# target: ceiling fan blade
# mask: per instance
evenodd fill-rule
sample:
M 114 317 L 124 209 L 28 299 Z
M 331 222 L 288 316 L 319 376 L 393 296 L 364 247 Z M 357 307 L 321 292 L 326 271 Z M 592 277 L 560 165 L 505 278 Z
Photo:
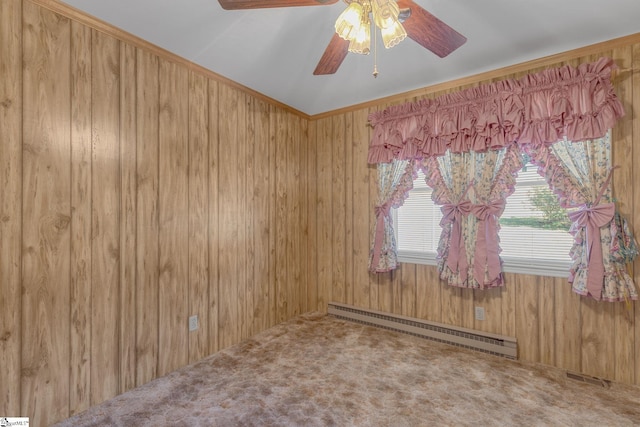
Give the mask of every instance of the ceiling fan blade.
M 334 74 L 338 69 L 348 53 L 349 41 L 343 39 L 335 32 L 331 40 L 313 73 L 315 75 L 321 75 Z
M 410 8 L 412 13 L 402 24 L 406 31 L 408 36 L 415 41 L 441 58 L 445 57 L 464 44 L 468 39 L 411 0 L 397 0 L 397 4 L 401 9 Z
M 305 6 L 328 5 L 336 3 L 339 0 L 218 0 L 223 9 L 228 10 L 250 9 L 271 8 L 298 6 Z

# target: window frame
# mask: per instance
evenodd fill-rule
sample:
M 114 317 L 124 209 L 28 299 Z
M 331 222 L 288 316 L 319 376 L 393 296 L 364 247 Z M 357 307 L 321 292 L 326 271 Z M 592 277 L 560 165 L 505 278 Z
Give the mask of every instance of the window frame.
M 571 260 L 560 260 L 549 258 L 532 258 L 517 257 L 501 254 L 502 268 L 502 272 L 551 277 L 558 277 L 565 278 L 569 277 L 569 273 L 572 262 Z M 398 247 L 397 255 L 399 263 L 405 263 L 423 265 L 438 265 L 437 251 L 420 251 L 402 250 Z M 398 209 L 394 207 L 391 211 L 396 242 L 399 243 L 398 234 L 398 220 L 397 215 Z

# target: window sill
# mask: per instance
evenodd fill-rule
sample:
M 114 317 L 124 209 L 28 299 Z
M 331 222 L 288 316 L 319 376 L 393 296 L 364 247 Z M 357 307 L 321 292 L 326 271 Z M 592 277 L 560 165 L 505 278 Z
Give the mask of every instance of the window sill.
M 562 261 L 549 259 L 547 260 L 539 259 L 535 260 L 512 257 L 502 257 L 503 265 L 503 272 L 533 275 L 551 277 L 559 277 L 568 278 L 570 266 L 570 261 Z M 426 265 L 437 265 L 436 252 L 418 252 L 402 251 L 398 253 L 398 261 L 404 263 Z

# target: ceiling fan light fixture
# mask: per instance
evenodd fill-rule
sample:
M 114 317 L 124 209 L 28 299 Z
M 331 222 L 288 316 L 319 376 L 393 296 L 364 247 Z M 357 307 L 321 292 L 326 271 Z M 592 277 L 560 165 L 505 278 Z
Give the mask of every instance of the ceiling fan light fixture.
M 384 46 L 388 49 L 398 44 L 408 36 L 399 20 L 400 8 L 395 0 L 344 0 L 348 5 L 335 22 L 336 33 L 343 39 L 349 41 L 348 51 L 353 53 L 366 54 L 370 53 L 371 37 L 371 20 L 381 32 Z
M 358 1 L 352 1 L 349 5 L 339 16 L 335 23 L 335 30 L 338 35 L 345 40 L 350 40 L 354 39 L 362 26 L 363 19 L 366 15 L 363 7 Z
M 371 25 L 369 21 L 365 18 L 367 22 L 363 22 L 358 32 L 354 38 L 350 41 L 348 51 L 352 53 L 362 54 L 367 55 L 370 53 L 370 46 L 371 36 L 370 38 Z
M 400 10 L 395 0 L 371 0 L 371 8 L 375 23 L 378 28 L 383 29 L 393 26 L 397 23 Z
M 406 31 L 397 19 L 394 24 L 390 26 L 385 28 L 381 28 L 381 33 L 384 46 L 388 49 L 395 46 L 402 41 L 407 37 Z

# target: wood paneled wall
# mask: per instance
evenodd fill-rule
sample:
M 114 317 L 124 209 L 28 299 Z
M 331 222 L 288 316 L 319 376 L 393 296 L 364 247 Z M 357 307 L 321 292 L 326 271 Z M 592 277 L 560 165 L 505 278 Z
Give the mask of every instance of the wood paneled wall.
M 520 358 L 631 384 L 640 383 L 640 311 L 635 304 L 596 303 L 573 294 L 564 279 L 507 274 L 507 287 L 484 292 L 451 288 L 439 281 L 436 268 L 406 264 L 392 274 L 368 274 L 367 264 L 376 193 L 375 168 L 366 164 L 370 130 L 366 125 L 369 112 L 414 99 L 568 63 L 576 64 L 611 55 L 622 69 L 613 78 L 628 115 L 614 129 L 614 162 L 622 167 L 614 174 L 614 189 L 620 208 L 640 236 L 640 232 L 640 168 L 640 152 L 633 143 L 640 135 L 640 121 L 633 107 L 640 108 L 640 37 L 597 50 L 575 52 L 493 73 L 310 118 L 194 67 L 77 18 L 76 12 L 60 13 L 50 0 L 1 0 L 0 5 L 0 379 L 0 415 L 29 416 L 34 426 L 49 424 L 237 342 L 302 312 L 326 310 L 327 302 L 334 301 L 517 337 Z M 188 333 L 187 320 L 191 314 L 198 314 L 200 329 Z M 487 320 L 474 321 L 473 307 L 484 306 Z M 640 264 L 633 267 L 636 282 L 640 282 Z
M 306 226 L 310 212 L 306 173 L 308 120 L 294 113 L 168 58 L 118 39 L 27 0 L 1 0 L 0 7 L 0 287 L 0 416 L 30 416 L 32 425 L 45 426 L 226 347 L 306 310 Z M 199 315 L 199 330 L 188 332 L 188 316 Z
M 419 97 L 431 97 L 504 78 L 515 78 L 550 67 L 594 61 L 603 56 L 613 57 L 619 68 L 613 78 L 616 90 L 626 109 L 626 115 L 613 130 L 613 163 L 622 167 L 614 173 L 613 184 L 620 211 L 629 219 L 636 236 L 640 236 L 640 154 L 636 146 L 640 139 L 640 37 L 636 35 L 625 42 L 605 43 L 596 47 L 536 61 L 514 73 L 512 68 L 488 73 L 475 79 L 468 78 L 463 85 L 448 84 L 446 89 L 427 89 L 316 118 L 309 123 L 310 146 L 316 146 L 314 167 L 318 178 L 315 200 L 318 215 L 316 223 L 317 281 L 308 287 L 310 306 L 323 311 L 328 300 L 516 337 L 521 360 L 542 363 L 603 378 L 631 384 L 640 384 L 640 311 L 637 303 L 599 303 L 572 293 L 566 279 L 506 273 L 506 287 L 486 291 L 451 288 L 439 280 L 436 267 L 405 264 L 392 273 L 373 275 L 366 272 L 370 238 L 374 220 L 372 213 L 376 201 L 375 168 L 367 165 L 367 146 L 371 130 L 366 126 L 368 113 L 395 103 L 409 102 Z M 486 321 L 477 321 L 474 317 L 474 306 L 485 307 Z M 632 268 L 636 283 L 640 284 L 640 260 Z

